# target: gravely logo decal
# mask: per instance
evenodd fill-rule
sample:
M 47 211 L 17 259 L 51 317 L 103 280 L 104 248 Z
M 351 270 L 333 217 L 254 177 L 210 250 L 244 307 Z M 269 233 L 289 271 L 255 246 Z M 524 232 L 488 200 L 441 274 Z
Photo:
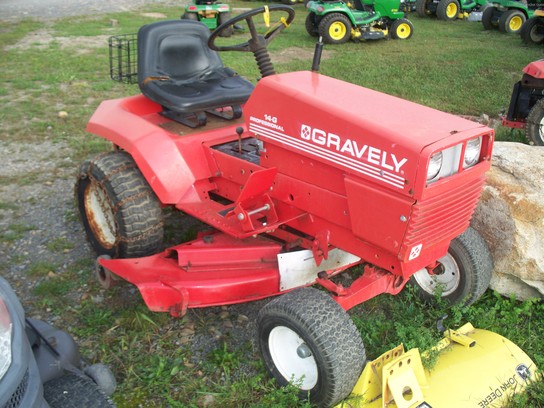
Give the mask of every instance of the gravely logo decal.
M 329 132 L 303 124 L 295 134 L 290 134 L 283 125 L 281 118 L 266 113 L 261 118 L 250 116 L 249 121 L 249 130 L 261 138 L 281 144 L 292 149 L 298 150 L 301 154 L 314 156 L 323 161 L 327 161 L 349 169 L 354 172 L 359 173 L 402 190 L 407 186 L 403 168 L 408 161 L 407 158 L 398 157 L 392 153 L 350 138 L 344 138 Z
M 330 150 L 334 150 L 342 154 L 350 156 L 359 159 L 364 159 L 368 162 L 399 174 L 403 165 L 407 162 L 406 158 L 397 158 L 395 154 L 388 152 L 366 144 L 359 145 L 358 141 L 347 138 L 342 138 L 338 135 L 302 124 L 301 128 L 300 137 L 305 140 L 310 141 L 317 145 L 323 146 Z

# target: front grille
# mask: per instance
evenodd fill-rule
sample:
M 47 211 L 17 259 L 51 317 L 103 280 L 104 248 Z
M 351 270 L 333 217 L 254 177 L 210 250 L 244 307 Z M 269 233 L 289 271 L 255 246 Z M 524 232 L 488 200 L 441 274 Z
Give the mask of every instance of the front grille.
M 28 387 L 29 381 L 29 374 L 28 369 L 19 385 L 10 398 L 7 403 L 2 406 L 2 408 L 19 408 L 22 401 L 26 393 Z
M 416 204 L 413 209 L 410 223 L 406 234 L 405 245 L 409 248 L 422 243 L 426 248 L 444 240 L 454 238 L 459 232 L 467 228 L 480 196 L 485 180 L 484 176 L 465 184 L 461 185 L 447 194 L 441 194 L 437 196 Z

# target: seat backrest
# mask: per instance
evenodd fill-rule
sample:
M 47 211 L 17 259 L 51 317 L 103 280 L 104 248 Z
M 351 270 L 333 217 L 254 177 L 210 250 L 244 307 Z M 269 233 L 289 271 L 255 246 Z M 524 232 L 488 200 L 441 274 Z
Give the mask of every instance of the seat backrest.
M 200 77 L 211 71 L 223 68 L 223 64 L 216 52 L 210 49 L 207 45 L 210 30 L 202 23 L 186 19 L 161 21 L 143 26 L 138 33 L 138 81 L 141 88 L 149 78 L 162 77 L 167 77 L 177 81 L 194 81 L 195 77 Z
M 207 113 L 229 120 L 239 118 L 242 112 L 241 105 L 246 102 L 254 88 L 251 83 L 224 66 L 217 52 L 210 49 L 207 43 L 210 33 L 209 28 L 200 22 L 184 19 L 152 23 L 142 27 L 138 33 L 138 81 L 140 89 L 146 97 L 162 106 L 162 115 L 191 127 L 202 126 L 207 122 Z

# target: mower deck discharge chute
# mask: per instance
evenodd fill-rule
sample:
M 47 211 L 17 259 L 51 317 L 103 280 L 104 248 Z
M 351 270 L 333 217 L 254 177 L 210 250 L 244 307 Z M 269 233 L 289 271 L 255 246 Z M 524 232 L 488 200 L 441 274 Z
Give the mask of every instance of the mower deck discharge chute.
M 346 310 L 382 293 L 397 294 L 409 281 L 424 298 L 433 299 L 438 287 L 447 302 L 471 304 L 487 289 L 491 276 L 491 259 L 484 240 L 468 226 L 489 169 L 494 136 L 493 129 L 442 112 L 318 74 L 320 44 L 311 71 L 276 74 L 266 47 L 295 17 L 289 6 L 271 5 L 243 13 L 219 26 L 211 35 L 202 23 L 184 20 L 159 22 L 142 27 L 138 36 L 138 81 L 143 95 L 102 102 L 90 120 L 88 130 L 112 142 L 114 149 L 83 163 L 76 186 L 78 206 L 89 241 L 98 253 L 97 277 L 106 288 L 121 278 L 136 285 L 149 308 L 179 316 L 191 308 L 240 303 L 282 294 L 262 308 L 258 317 L 258 341 L 267 370 L 282 385 L 295 381 L 302 397 L 322 406 L 335 405 L 350 394 L 367 360 L 362 339 Z M 163 221 L 161 209 L 165 205 L 181 211 L 211 226 L 193 240 L 162 250 Z M 215 51 L 253 52 L 262 77 L 255 87 L 224 66 Z M 245 22 L 250 40 L 238 44 L 222 39 L 224 32 Z M 335 276 L 343 272 L 352 274 L 351 284 L 342 284 Z M 308 287 L 316 283 L 324 290 Z

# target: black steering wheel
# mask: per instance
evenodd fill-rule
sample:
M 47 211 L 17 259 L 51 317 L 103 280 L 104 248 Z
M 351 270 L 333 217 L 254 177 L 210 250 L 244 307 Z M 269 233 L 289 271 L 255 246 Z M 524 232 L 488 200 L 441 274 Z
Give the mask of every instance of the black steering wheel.
M 250 10 L 232 18 L 219 26 L 211 33 L 208 42 L 209 48 L 216 51 L 233 51 L 252 52 L 257 60 L 261 74 L 264 77 L 275 73 L 267 51 L 267 46 L 283 29 L 288 27 L 294 19 L 295 15 L 294 9 L 285 5 L 275 5 L 270 5 Z M 225 30 L 229 29 L 241 21 L 246 21 L 251 37 L 248 41 L 238 44 L 217 46 L 216 39 L 221 36 Z M 259 34 L 254 21 L 254 17 L 262 14 L 266 25 L 270 27 L 264 35 Z M 278 12 L 286 13 L 286 16 L 282 16 L 277 22 L 270 26 L 269 22 L 270 18 L 270 12 Z

